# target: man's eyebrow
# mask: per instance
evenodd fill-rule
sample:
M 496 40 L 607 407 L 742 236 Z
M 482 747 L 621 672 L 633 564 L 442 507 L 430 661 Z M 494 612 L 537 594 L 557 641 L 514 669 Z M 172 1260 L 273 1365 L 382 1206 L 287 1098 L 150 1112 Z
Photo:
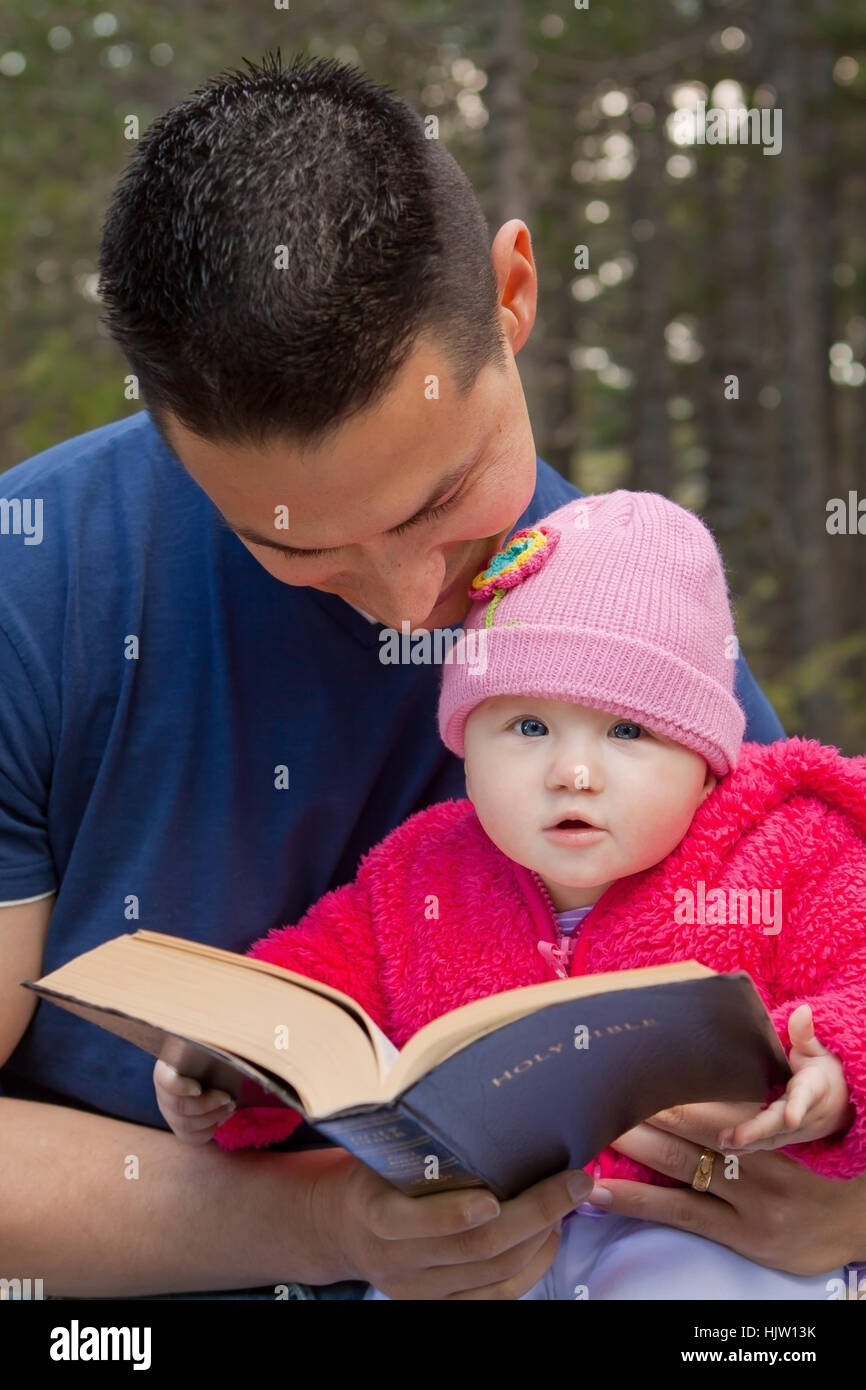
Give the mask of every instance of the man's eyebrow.
M 423 504 L 411 517 L 389 529 L 385 534 L 389 535 L 397 533 L 422 520 L 427 512 L 433 509 L 442 497 L 446 495 L 455 484 L 470 472 L 482 455 L 480 450 L 467 465 L 463 464 L 452 470 L 439 481 Z M 265 537 L 249 528 L 235 525 L 226 519 L 222 518 L 226 526 L 236 535 L 265 547 L 275 549 L 288 554 L 301 556 L 337 553 L 347 548 L 346 546 L 305 548 L 291 546 Z

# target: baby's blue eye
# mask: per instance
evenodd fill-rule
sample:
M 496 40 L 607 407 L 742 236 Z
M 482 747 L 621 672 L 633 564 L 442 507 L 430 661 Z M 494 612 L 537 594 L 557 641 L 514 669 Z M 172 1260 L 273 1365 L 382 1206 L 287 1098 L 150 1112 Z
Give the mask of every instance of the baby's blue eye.
M 543 734 L 548 732 L 547 727 L 542 721 L 534 718 L 524 718 L 518 722 L 518 728 L 521 733 L 527 732 L 525 726 L 530 725 Z M 535 733 L 529 733 L 528 736 L 533 737 L 538 735 Z
M 617 730 L 625 729 L 634 731 L 624 736 L 627 738 L 634 738 L 639 737 L 642 732 L 641 726 L 630 721 L 620 721 L 612 727 L 615 735 Z

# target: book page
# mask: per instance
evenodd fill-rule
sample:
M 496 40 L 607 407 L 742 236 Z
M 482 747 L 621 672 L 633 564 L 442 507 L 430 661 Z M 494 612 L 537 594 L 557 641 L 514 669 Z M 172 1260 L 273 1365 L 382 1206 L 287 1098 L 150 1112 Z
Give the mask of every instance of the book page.
M 268 962 L 242 955 L 188 939 L 140 928 L 129 937 L 134 941 L 151 942 L 181 950 L 193 955 L 205 955 L 217 960 L 228 961 L 234 966 L 287 979 L 338 1004 L 352 1014 L 366 1031 L 376 1056 L 380 1077 L 384 1078 L 400 1052 L 357 1001 L 339 990 L 316 979 Z
M 300 977 L 297 982 L 281 969 L 247 970 L 245 958 L 226 952 L 189 952 L 165 945 L 155 933 L 145 943 L 135 933 L 106 942 L 44 976 L 34 986 L 57 1004 L 78 1012 L 86 1006 L 93 1021 L 141 1046 L 141 1025 L 246 1058 L 249 1063 L 284 1080 L 293 1088 L 310 1118 L 381 1099 L 381 1079 L 378 1053 L 366 1029 L 358 1023 L 353 1011 L 339 1007 Z

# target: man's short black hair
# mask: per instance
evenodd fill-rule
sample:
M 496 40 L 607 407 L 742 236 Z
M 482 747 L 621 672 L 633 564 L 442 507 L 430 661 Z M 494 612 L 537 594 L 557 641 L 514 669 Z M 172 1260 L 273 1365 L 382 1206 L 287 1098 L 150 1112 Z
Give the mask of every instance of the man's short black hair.
M 103 320 L 136 374 L 146 405 L 161 429 L 168 409 L 191 431 L 216 443 L 262 444 L 283 438 L 305 443 L 320 438 L 385 395 L 420 334 L 431 335 L 442 346 L 460 392 L 469 391 L 482 367 L 506 362 L 487 224 L 470 182 L 439 139 L 426 139 L 422 121 L 401 99 L 345 64 L 298 55 L 286 69 L 278 52 L 218 75 L 150 124 L 114 192 L 101 236 L 99 292 L 108 310 Z M 288 268 L 277 268 L 280 246 Z

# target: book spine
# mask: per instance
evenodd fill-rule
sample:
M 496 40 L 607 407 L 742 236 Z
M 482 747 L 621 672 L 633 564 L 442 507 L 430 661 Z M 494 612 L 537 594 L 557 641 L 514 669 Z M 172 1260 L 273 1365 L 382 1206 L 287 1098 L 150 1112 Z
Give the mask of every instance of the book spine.
M 333 1117 L 315 1123 L 315 1128 L 359 1159 L 404 1193 L 414 1197 L 450 1189 L 482 1185 L 482 1179 L 473 1174 L 447 1144 L 411 1114 L 396 1105 Z

